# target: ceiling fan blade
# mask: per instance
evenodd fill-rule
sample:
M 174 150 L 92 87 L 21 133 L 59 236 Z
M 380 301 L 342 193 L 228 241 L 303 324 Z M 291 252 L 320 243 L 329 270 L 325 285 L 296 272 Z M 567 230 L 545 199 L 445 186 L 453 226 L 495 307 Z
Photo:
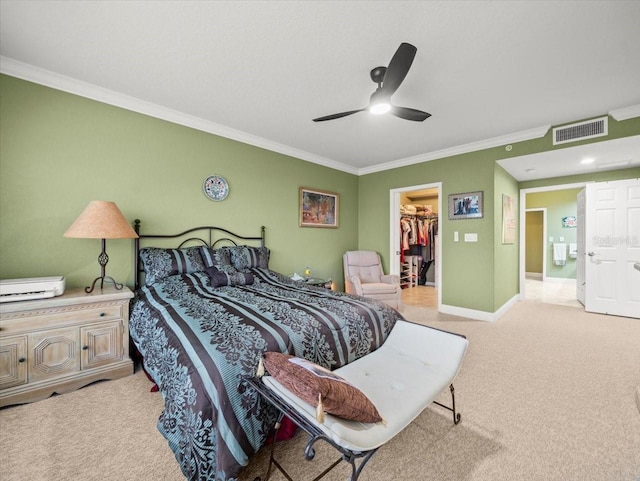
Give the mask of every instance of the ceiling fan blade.
M 431 114 L 419 110 L 403 107 L 392 106 L 390 113 L 395 116 L 406 120 L 417 121 L 423 121 L 431 116 Z
M 406 76 L 412 64 L 417 51 L 416 47 L 407 43 L 402 43 L 397 50 L 391 60 L 387 68 L 383 81 L 382 88 L 390 96 L 396 91 Z
M 367 109 L 365 108 L 361 109 L 344 112 L 330 115 L 314 119 L 313 120 L 314 122 L 318 122 L 332 120 L 344 117 Z

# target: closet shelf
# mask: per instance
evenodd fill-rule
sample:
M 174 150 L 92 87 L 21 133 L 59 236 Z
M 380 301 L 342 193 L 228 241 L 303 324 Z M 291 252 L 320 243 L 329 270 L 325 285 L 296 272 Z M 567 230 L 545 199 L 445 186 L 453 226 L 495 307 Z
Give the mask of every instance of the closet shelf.
M 421 261 L 421 256 L 405 256 L 404 260 L 401 264 L 400 281 L 402 287 L 415 287 L 418 285 L 418 281 L 419 265 Z

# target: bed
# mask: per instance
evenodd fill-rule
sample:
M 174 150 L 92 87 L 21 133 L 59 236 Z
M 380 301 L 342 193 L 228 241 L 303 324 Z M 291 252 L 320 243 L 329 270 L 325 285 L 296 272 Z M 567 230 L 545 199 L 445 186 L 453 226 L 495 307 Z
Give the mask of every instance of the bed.
M 167 440 L 186 478 L 192 480 L 235 480 L 253 454 L 264 444 L 278 412 L 253 389 L 239 389 L 242 380 L 254 375 L 263 353 L 270 351 L 282 352 L 304 358 L 333 370 L 348 364 L 375 350 L 383 344 L 395 324 L 403 316 L 384 303 L 295 281 L 269 268 L 270 252 L 265 245 L 265 228 L 256 236 L 242 236 L 221 228 L 209 226 L 195 228 L 175 234 L 152 235 L 140 233 L 140 221 L 134 225 L 140 237 L 135 242 L 135 296 L 131 304 L 130 334 L 147 373 L 156 384 L 164 399 L 164 406 L 157 427 Z

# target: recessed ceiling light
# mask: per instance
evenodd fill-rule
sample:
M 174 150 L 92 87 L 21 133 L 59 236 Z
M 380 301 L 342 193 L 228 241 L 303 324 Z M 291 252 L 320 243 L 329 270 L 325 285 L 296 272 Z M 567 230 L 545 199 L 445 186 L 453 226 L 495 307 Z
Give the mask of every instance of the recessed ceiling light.
M 595 159 L 593 158 L 585 158 L 581 160 L 581 164 L 591 164 L 595 162 Z
M 598 164 L 595 168 L 603 169 L 607 169 L 621 167 L 627 166 L 631 164 L 631 160 L 627 158 L 627 160 L 618 161 L 614 161 L 605 163 Z

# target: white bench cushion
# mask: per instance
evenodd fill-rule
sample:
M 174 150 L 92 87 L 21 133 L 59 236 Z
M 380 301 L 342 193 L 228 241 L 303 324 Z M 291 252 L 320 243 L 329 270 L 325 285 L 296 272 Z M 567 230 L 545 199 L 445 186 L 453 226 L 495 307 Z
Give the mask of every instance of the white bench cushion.
M 406 427 L 451 384 L 460 369 L 468 344 L 468 340 L 460 336 L 406 321 L 398 321 L 384 344 L 377 350 L 334 371 L 363 392 L 376 406 L 386 423 L 368 424 L 349 421 L 327 414 L 321 426 L 315 419 L 315 407 L 301 400 L 270 376 L 263 377 L 263 382 L 282 397 L 311 422 L 317 425 L 336 443 L 352 451 L 367 451 L 383 445 Z

